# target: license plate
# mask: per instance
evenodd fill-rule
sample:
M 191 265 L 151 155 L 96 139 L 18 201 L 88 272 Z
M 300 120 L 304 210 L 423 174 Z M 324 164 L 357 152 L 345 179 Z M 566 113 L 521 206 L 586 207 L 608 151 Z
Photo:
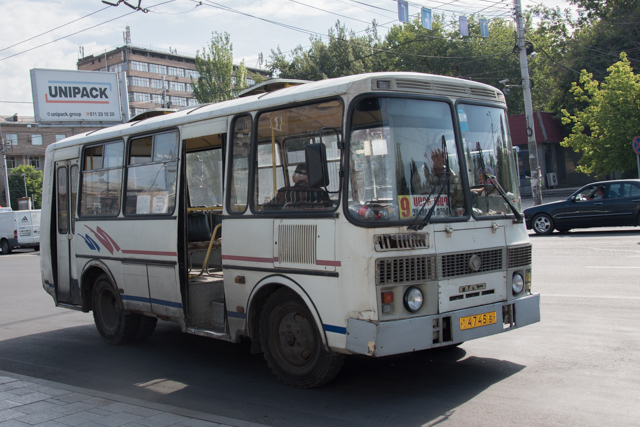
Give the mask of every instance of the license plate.
M 497 319 L 496 312 L 492 312 L 486 313 L 460 318 L 460 329 L 463 330 L 475 328 L 496 323 Z

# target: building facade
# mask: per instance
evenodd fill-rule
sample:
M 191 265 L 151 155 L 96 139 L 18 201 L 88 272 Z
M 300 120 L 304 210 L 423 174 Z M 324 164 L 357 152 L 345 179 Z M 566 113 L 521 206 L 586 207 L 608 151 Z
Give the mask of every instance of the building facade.
M 566 187 L 574 187 L 586 184 L 595 180 L 591 176 L 577 171 L 578 162 L 582 155 L 569 148 L 561 146 L 560 142 L 564 139 L 560 125 L 553 117 L 551 113 L 536 111 L 534 115 L 535 133 L 538 162 L 542 175 L 543 188 Z M 530 193 L 530 171 L 528 141 L 526 120 L 524 114 L 509 116 L 509 126 L 513 145 L 518 151 L 518 167 L 521 183 L 521 190 L 525 193 Z
M 165 52 L 138 47 L 129 44 L 98 55 L 90 55 L 77 60 L 77 70 L 126 72 L 130 117 L 134 116 L 150 109 L 159 108 L 178 108 L 197 105 L 197 101 L 193 95 L 192 82 L 197 81 L 199 74 L 196 70 L 194 57 L 179 55 L 175 51 Z M 252 73 L 268 77 L 265 71 L 252 68 L 246 68 Z M 255 84 L 254 79 L 248 78 L 247 82 L 249 86 Z
M 30 165 L 39 170 L 44 169 L 44 157 L 47 146 L 62 139 L 76 134 L 88 132 L 100 127 L 50 127 L 40 126 L 34 121 L 34 117 L 16 115 L 10 116 L 0 116 L 0 134 L 5 145 L 5 155 L 8 174 L 12 169 L 21 165 Z M 4 170 L 0 163 L 0 182 L 4 183 Z M 0 194 L 4 194 L 4 184 L 0 184 Z M 0 200 L 0 205 L 4 206 L 5 200 L 3 196 Z

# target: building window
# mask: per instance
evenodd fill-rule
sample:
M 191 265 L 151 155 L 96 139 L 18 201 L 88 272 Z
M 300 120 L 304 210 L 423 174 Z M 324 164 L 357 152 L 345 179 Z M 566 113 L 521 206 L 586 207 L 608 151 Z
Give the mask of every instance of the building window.
M 151 102 L 151 98 L 150 94 L 146 93 L 133 92 L 130 97 L 130 101 L 133 102 Z
M 171 67 L 167 67 L 168 74 L 173 76 L 184 77 L 185 73 L 185 70 L 181 68 Z
M 149 79 L 147 78 L 136 77 L 134 76 L 135 77 L 130 77 L 129 82 L 130 86 L 148 87 L 150 86 Z
M 162 80 L 154 79 L 150 79 L 151 86 L 152 88 L 161 89 L 163 88 L 163 84 L 162 86 L 163 81 Z
M 255 80 L 250 78 L 247 78 L 246 81 L 248 86 L 252 86 L 256 84 Z
M 12 156 L 8 157 L 6 157 L 7 164 L 7 168 L 10 169 L 15 168 L 17 164 L 16 162 L 16 158 Z
M 185 70 L 185 76 L 188 77 L 195 79 L 198 79 L 200 75 L 199 74 L 196 70 Z
M 42 134 L 33 134 L 32 133 L 31 138 L 32 145 L 43 145 L 43 143 Z
M 185 91 L 189 93 L 192 93 L 193 91 L 193 87 L 190 83 L 186 83 L 188 84 L 185 84 Z
M 195 106 L 200 105 L 197 100 L 198 99 L 192 98 L 188 98 L 188 105 L 191 106 Z
M 171 81 L 170 84 L 170 89 L 172 90 L 185 92 L 185 84 L 183 83 Z
M 114 72 L 118 72 L 125 71 L 127 68 L 125 63 L 120 63 L 118 64 L 109 66 L 109 71 Z
M 187 106 L 187 99 L 183 97 L 173 96 L 171 96 L 171 101 L 173 106 Z
M 11 145 L 18 145 L 18 135 L 16 134 L 6 134 L 5 137 L 7 143 Z
M 149 109 L 141 108 L 131 108 L 131 113 L 132 117 L 137 116 L 135 115 L 141 114 L 147 111 Z
M 29 156 L 29 165 L 35 168 L 36 169 L 40 169 L 40 158 L 37 156 Z
M 159 74 L 167 74 L 167 67 L 162 65 L 154 64 L 149 64 L 149 72 Z
M 162 95 L 157 94 L 153 94 L 152 97 L 152 102 L 156 104 L 162 104 Z
M 135 61 L 131 61 L 131 70 L 134 71 L 141 71 L 148 72 L 149 70 L 148 64 L 143 62 Z
M 57 142 L 67 137 L 66 136 L 65 134 L 56 134 L 55 137 L 55 141 Z

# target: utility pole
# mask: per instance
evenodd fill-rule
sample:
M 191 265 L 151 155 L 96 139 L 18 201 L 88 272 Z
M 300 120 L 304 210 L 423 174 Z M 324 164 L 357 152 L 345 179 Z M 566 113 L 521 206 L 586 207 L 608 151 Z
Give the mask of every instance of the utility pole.
M 5 142 L 2 137 L 1 130 L 0 131 L 0 152 L 2 156 L 2 161 L 4 177 L 5 200 L 6 206 L 4 207 L 11 207 L 8 180 L 8 170 L 7 166 L 5 153 L 13 147 L 5 146 Z
M 524 33 L 524 27 L 521 4 L 521 0 L 514 0 L 515 4 L 517 25 L 518 46 L 520 57 L 520 61 L 525 108 L 525 115 L 527 128 L 529 160 L 531 175 L 531 186 L 534 205 L 538 205 L 542 204 L 541 184 L 541 172 L 539 167 L 537 146 L 535 136 L 535 128 L 531 96 L 531 83 L 529 75 L 528 64 Z

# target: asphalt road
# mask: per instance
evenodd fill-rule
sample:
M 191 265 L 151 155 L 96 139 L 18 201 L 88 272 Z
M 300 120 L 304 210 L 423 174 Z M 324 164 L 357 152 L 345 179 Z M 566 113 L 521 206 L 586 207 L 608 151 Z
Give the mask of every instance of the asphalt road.
M 298 390 L 279 384 L 260 355 L 250 355 L 248 343 L 232 344 L 180 333 L 178 326 L 161 321 L 156 332 L 148 342 L 125 346 L 108 346 L 99 338 L 91 315 L 54 307 L 53 302 L 40 285 L 38 252 L 20 251 L 0 257 L 0 289 L 5 297 L 0 299 L 0 369 L 82 387 L 275 426 L 478 426 L 482 425 L 501 426 L 633 426 L 640 418 L 640 228 L 620 228 L 577 231 L 543 237 L 532 235 L 534 264 L 533 289 L 542 294 L 542 322 L 521 329 L 468 343 L 452 351 L 427 351 L 378 359 L 350 356 L 338 377 L 326 387 L 312 390 Z

